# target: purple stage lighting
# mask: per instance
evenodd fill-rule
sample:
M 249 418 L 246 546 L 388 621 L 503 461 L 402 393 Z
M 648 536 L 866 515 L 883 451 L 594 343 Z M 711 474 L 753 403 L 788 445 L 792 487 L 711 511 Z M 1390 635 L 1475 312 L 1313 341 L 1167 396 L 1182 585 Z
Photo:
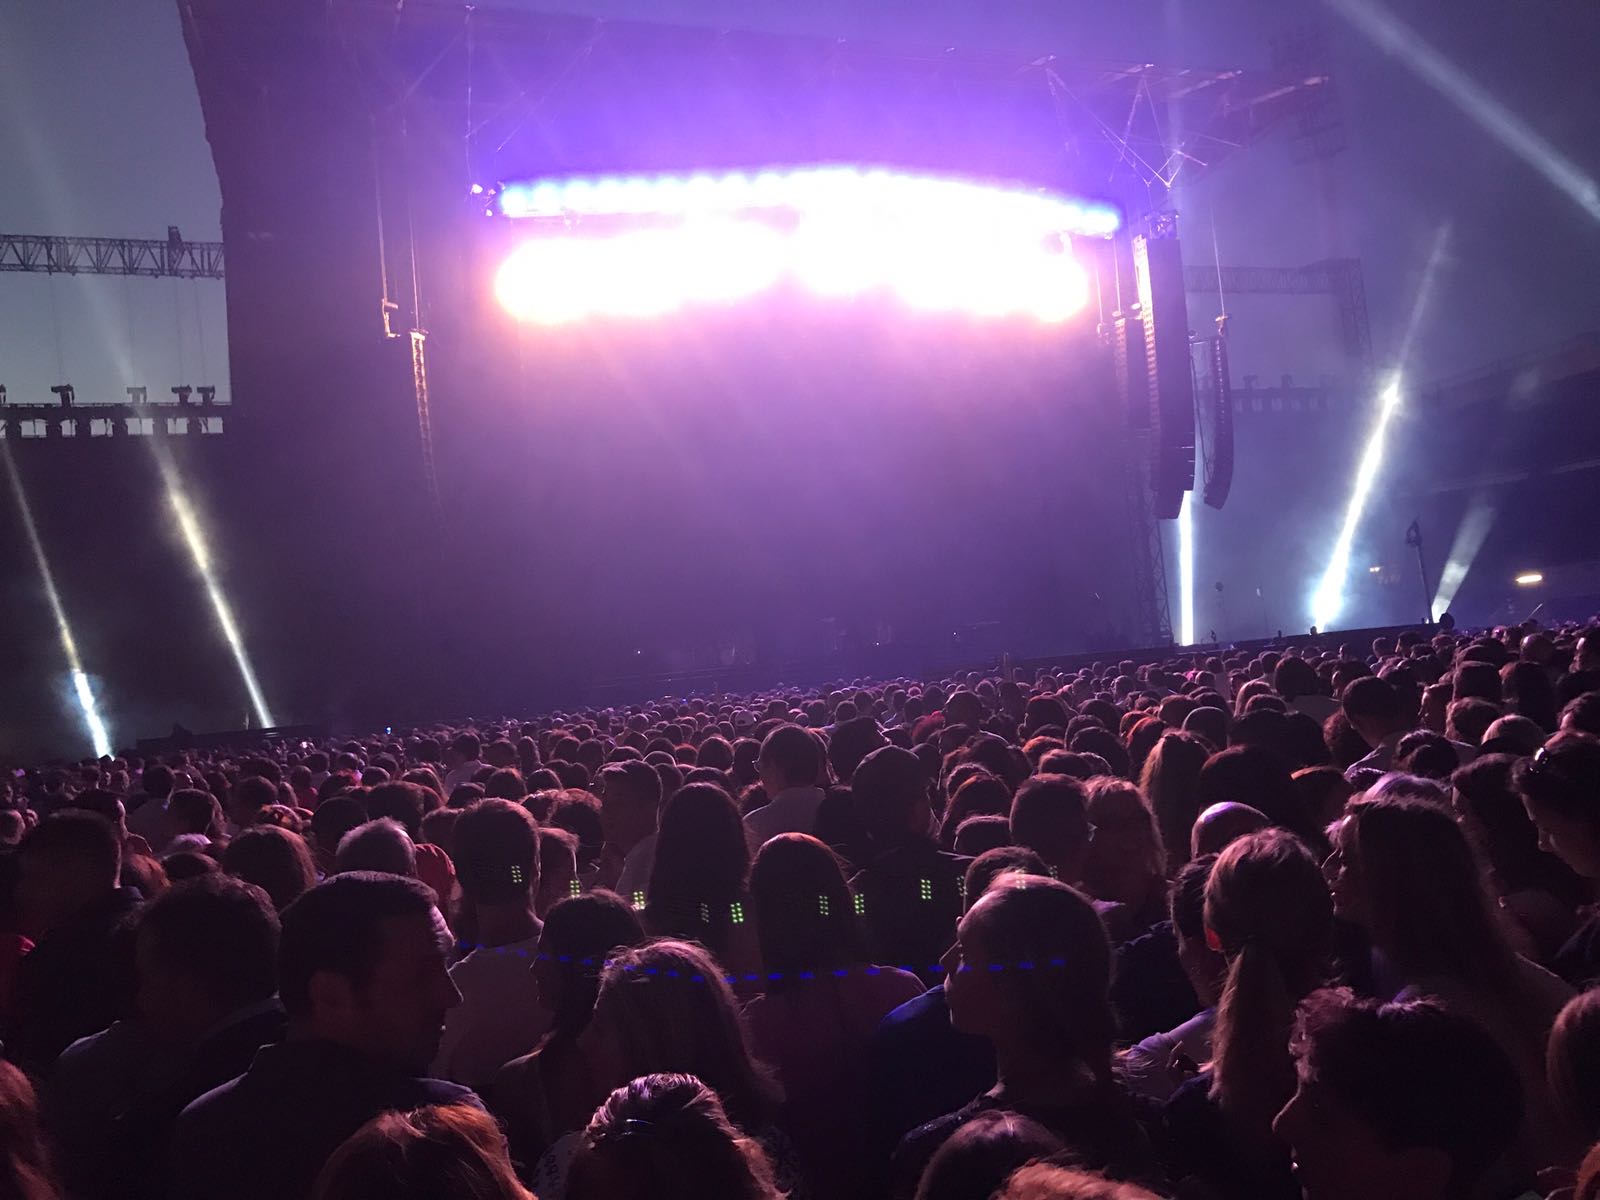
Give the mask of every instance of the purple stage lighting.
M 911 310 L 989 318 L 1024 317 L 1043 322 L 1063 322 L 1082 310 L 1089 300 L 1089 277 L 1071 253 L 1071 237 L 1108 238 L 1120 227 L 1120 215 L 1109 206 L 1035 190 L 872 169 L 817 167 L 717 175 L 581 178 L 506 185 L 493 198 L 500 214 L 550 228 L 520 245 L 499 269 L 494 288 L 501 303 L 515 318 L 554 326 L 594 316 L 655 316 L 695 305 L 736 303 L 786 283 L 830 300 L 890 295 Z

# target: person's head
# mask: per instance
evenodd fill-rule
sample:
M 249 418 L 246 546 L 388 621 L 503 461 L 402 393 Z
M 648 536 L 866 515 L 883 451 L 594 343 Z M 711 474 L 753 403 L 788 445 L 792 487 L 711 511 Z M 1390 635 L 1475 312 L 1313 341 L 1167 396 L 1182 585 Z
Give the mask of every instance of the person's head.
M 663 791 L 661 777 L 654 766 L 641 760 L 633 759 L 610 763 L 600 770 L 597 786 L 601 806 L 600 815 L 606 841 L 625 852 L 656 831 Z
M 1083 783 L 1069 776 L 1041 774 L 1030 777 L 1020 786 L 1012 800 L 1010 818 L 1012 840 L 1016 845 L 1035 850 L 1058 878 L 1075 883 L 1082 875 L 1092 835 L 1087 811 L 1088 793 Z
M 888 744 L 875 719 L 870 716 L 862 716 L 838 725 L 833 731 L 828 743 L 827 758 L 835 777 L 843 784 L 848 784 L 861 760 L 874 751 Z
M 757 853 L 750 875 L 750 893 L 754 903 L 763 963 L 777 988 L 801 986 L 800 973 L 859 967 L 868 963 L 866 934 L 843 870 L 835 853 L 814 837 L 790 832 L 768 840 Z
M 1002 781 L 980 767 L 976 772 L 967 775 L 951 795 L 940 824 L 940 842 L 947 849 L 952 847 L 956 832 L 964 821 L 973 816 L 988 815 L 1008 816 L 1012 803 L 1012 790 Z
M 1050 877 L 1049 867 L 1037 853 L 1025 847 L 1006 845 L 981 852 L 968 866 L 962 883 L 966 909 L 970 910 L 1001 875 L 1016 874 Z
M 10 1063 L 0 1059 L 0 1194 L 15 1200 L 54 1200 L 63 1194 L 55 1179 L 49 1147 L 40 1124 L 37 1098 L 33 1085 L 22 1071 Z
M 434 1200 L 443 1196 L 456 1200 L 535 1200 L 517 1179 L 509 1155 L 506 1140 L 494 1118 L 477 1108 L 464 1105 L 433 1105 L 405 1112 L 387 1111 L 367 1122 L 334 1151 L 319 1174 L 311 1200 Z
M 538 885 L 535 895 L 535 912 L 542 920 L 559 901 L 577 893 L 579 881 L 577 856 L 578 852 L 577 838 L 567 830 L 552 826 L 545 826 L 538 830 Z
M 551 908 L 545 918 L 533 969 L 542 1003 L 553 1016 L 549 1037 L 570 1041 L 576 1038 L 591 1019 L 603 966 L 616 949 L 641 944 L 646 938 L 637 910 L 610 891 L 598 890 L 560 900 Z
M 392 782 L 373 787 L 366 797 L 367 812 L 371 818 L 389 818 L 399 823 L 414 842 L 421 839 L 421 821 L 427 812 L 438 805 L 438 796 L 419 784 L 400 782 Z
M 1013 1173 L 1003 1188 L 994 1194 L 992 1200 L 1159 1200 L 1156 1194 L 1138 1185 L 1109 1179 L 1100 1174 L 1038 1161 L 1025 1166 Z
M 669 905 L 680 902 L 726 904 L 740 899 L 744 894 L 750 867 L 749 844 L 737 805 L 726 791 L 712 783 L 685 784 L 663 807 L 648 891 L 651 905 Z
M 211 792 L 195 788 L 181 788 L 173 791 L 169 797 L 165 816 L 168 832 L 174 837 L 190 834 L 213 838 L 221 835 L 224 819 L 221 806 Z
M 432 890 L 416 880 L 378 872 L 358 871 L 339 875 L 307 891 L 284 911 L 278 961 L 281 999 L 291 1021 L 291 1030 L 344 1045 L 391 1066 L 423 1074 L 437 1053 L 446 1013 L 461 1000 L 447 970 L 446 948 L 439 936 Z
M 1000 1190 L 1013 1172 L 1027 1164 L 1060 1152 L 1064 1146 L 1059 1136 L 1029 1118 L 1010 1111 L 988 1111 L 959 1126 L 930 1159 L 919 1181 L 914 1200 L 986 1200 Z
M 1226 959 L 1209 944 L 1206 933 L 1204 910 L 1206 888 L 1218 855 L 1207 854 L 1192 859 L 1182 867 L 1169 886 L 1168 908 L 1174 931 L 1179 962 L 1203 1006 L 1214 1007 L 1220 997 L 1227 970 Z
M 1237 839 L 1270 826 L 1271 822 L 1261 811 L 1243 803 L 1223 802 L 1213 804 L 1201 811 L 1192 826 L 1190 852 L 1193 857 L 1218 854 Z
M 175 777 L 171 768 L 161 763 L 155 763 L 144 770 L 141 777 L 142 790 L 151 798 L 163 799 L 168 798 L 174 787 Z
M 465 897 L 477 906 L 507 906 L 526 907 L 531 905 L 539 884 L 539 836 L 532 817 L 521 804 L 504 799 L 487 799 L 460 814 L 453 832 L 453 858 L 459 884 Z
M 1479 698 L 1498 705 L 1502 698 L 1501 676 L 1496 662 L 1473 659 L 1467 659 L 1459 663 L 1453 674 L 1453 691 L 1456 698 Z M 1485 645 L 1472 648 L 1472 653 L 1489 647 Z M 1487 656 L 1498 659 L 1499 655 Z
M 1272 1129 L 1293 1152 L 1296 1177 L 1307 1200 L 1445 1200 L 1478 1194 L 1479 1183 L 1511 1145 L 1523 1120 L 1522 1090 L 1516 1069 L 1498 1043 L 1476 1023 L 1430 999 L 1383 1003 L 1332 990 L 1314 993 L 1300 1006 L 1292 1041 L 1297 1083 L 1292 1097 L 1275 1118 Z
M 1345 686 L 1340 698 L 1341 709 L 1352 727 L 1369 747 L 1375 747 L 1392 735 L 1403 731 L 1405 727 L 1404 705 L 1401 696 L 1392 684 L 1369 674 L 1353 680 Z
M 1141 789 L 1153 811 L 1166 853 L 1168 867 L 1174 870 L 1190 857 L 1190 841 L 1195 820 L 1200 811 L 1199 788 L 1200 773 L 1212 750 L 1200 737 L 1190 733 L 1170 730 L 1157 741 L 1146 758 L 1140 779 Z
M 1332 949 L 1333 905 L 1318 863 L 1302 842 L 1282 829 L 1268 828 L 1237 839 L 1218 855 L 1205 887 L 1204 914 L 1207 942 L 1227 960 L 1227 976 L 1219 1003 L 1215 1036 L 1212 1093 L 1221 1105 L 1245 1124 L 1262 1131 L 1292 1091 L 1292 1068 L 1285 1049 L 1296 1003 L 1324 982 Z
M 194 1039 L 232 1013 L 270 999 L 276 993 L 280 924 L 272 901 L 260 886 L 215 872 L 173 885 L 139 913 L 135 939 L 137 974 L 137 1010 L 141 1019 L 177 1042 Z
M 1548 733 L 1555 730 L 1559 716 L 1555 691 L 1549 676 L 1543 667 L 1532 661 L 1507 663 L 1501 670 L 1501 680 L 1504 703 L 1510 712 L 1526 717 Z
M 1272 823 L 1297 834 L 1311 843 L 1321 836 L 1307 813 L 1303 812 L 1286 760 L 1274 752 L 1253 746 L 1237 746 L 1222 751 L 1209 758 L 1200 773 L 1200 800 L 1203 807 L 1226 802 L 1245 804 L 1265 814 Z
M 1600 989 L 1591 989 L 1569 1000 L 1561 1011 L 1549 1035 L 1546 1060 L 1548 1082 L 1563 1118 L 1585 1145 L 1600 1141 Z
M 1338 818 L 1353 793 L 1353 789 L 1339 769 L 1331 766 L 1304 767 L 1293 774 L 1292 781 L 1299 798 L 1301 808 L 1318 827 L 1324 828 Z
M 569 1200 L 732 1200 L 782 1200 L 764 1150 L 732 1124 L 716 1092 L 690 1073 L 650 1073 L 617 1087 L 599 1106 L 578 1141 L 569 1167 L 565 1193 Z
M 760 779 L 767 796 L 771 798 L 790 788 L 815 786 L 821 773 L 822 749 L 814 735 L 800 725 L 783 724 L 773 729 L 763 739 L 757 765 Z
M 1561 712 L 1560 723 L 1561 731 L 1600 735 L 1600 692 L 1587 692 L 1570 700 Z
M 1448 807 L 1430 801 L 1386 796 L 1353 801 L 1338 828 L 1327 868 L 1337 914 L 1361 927 L 1404 979 L 1443 978 L 1494 992 L 1515 987 L 1515 960 L 1467 839 Z
M 1152 886 L 1165 875 L 1166 854 L 1152 813 L 1137 785 L 1112 777 L 1105 777 L 1091 781 L 1087 789 L 1086 814 L 1093 831 L 1083 869 L 1084 886 L 1098 899 L 1138 906 L 1149 896 Z
M 892 745 L 871 752 L 858 766 L 851 784 L 852 792 L 874 846 L 881 851 L 929 837 L 934 826 L 934 815 L 928 791 L 928 776 L 918 758 L 911 751 Z
M 1472 746 L 1479 746 L 1487 730 L 1502 714 L 1498 704 L 1476 697 L 1468 697 L 1454 700 L 1448 705 L 1446 721 L 1446 735 L 1453 740 Z
M 989 1039 L 997 1048 L 1002 1065 L 1026 1054 L 1065 1071 L 1082 1070 L 1098 1082 L 1109 1080 L 1115 1021 L 1108 998 L 1111 964 L 1110 943 L 1096 910 L 1083 894 L 1057 880 L 1008 873 L 999 877 L 959 922 L 956 942 L 944 959 L 946 997 L 954 1028 Z
M 1600 739 L 1582 733 L 1562 732 L 1551 739 L 1530 759 L 1519 762 L 1513 770 L 1513 783 L 1539 833 L 1539 847 L 1558 856 L 1586 879 L 1600 879 Z
M 122 858 L 121 843 L 114 825 L 101 816 L 85 811 L 67 810 L 48 817 L 25 836 L 18 849 L 17 905 L 25 928 L 36 935 L 51 930 L 87 906 L 101 900 L 118 886 Z
M 1453 807 L 1466 835 L 1490 869 L 1492 881 L 1500 896 L 1527 890 L 1544 891 L 1575 909 L 1586 902 L 1589 888 L 1564 861 L 1540 848 L 1538 832 L 1512 782 L 1517 760 L 1505 754 L 1485 754 L 1455 771 L 1452 777 Z
M 481 752 L 481 742 L 477 734 L 470 732 L 463 732 L 456 735 L 445 750 L 444 754 L 445 764 L 453 768 L 477 761 Z
M 1322 694 L 1325 690 L 1315 669 L 1303 659 L 1296 657 L 1284 657 L 1278 661 L 1273 674 L 1273 685 L 1278 694 L 1288 702 L 1305 696 Z
M 578 1040 L 594 1081 L 603 1093 L 641 1075 L 663 1072 L 692 1073 L 716 1089 L 731 1117 L 744 1129 L 758 1128 L 772 1118 L 779 1094 L 769 1070 L 752 1056 L 733 994 L 716 960 L 695 943 L 664 940 L 616 952 L 604 968 L 592 1019 Z
M 316 869 L 310 850 L 301 835 L 273 826 L 259 826 L 246 830 L 230 842 L 221 857 L 221 867 L 227 873 L 263 889 L 279 912 L 317 882 Z
M 381 872 L 412 877 L 416 876 L 416 855 L 414 843 L 403 827 L 391 818 L 380 818 L 363 823 L 340 839 L 335 861 L 337 872 Z
M 246 775 L 228 789 L 226 805 L 227 815 L 236 827 L 243 829 L 256 824 L 263 809 L 278 802 L 278 788 L 271 781 L 258 775 Z

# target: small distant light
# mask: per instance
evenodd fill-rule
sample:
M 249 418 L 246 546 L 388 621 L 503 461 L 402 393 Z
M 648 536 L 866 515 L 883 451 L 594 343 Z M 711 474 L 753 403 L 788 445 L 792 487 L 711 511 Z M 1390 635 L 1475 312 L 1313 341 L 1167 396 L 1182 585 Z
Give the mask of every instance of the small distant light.
M 1529 571 L 1517 575 L 1514 580 L 1517 585 L 1525 587 L 1535 586 L 1543 582 L 1544 577 L 1541 572 L 1533 571 Z
M 1379 565 L 1373 565 L 1368 568 L 1370 574 L 1382 574 L 1382 567 Z
M 475 183 L 471 185 L 470 193 L 475 196 L 482 195 L 485 189 L 481 184 Z

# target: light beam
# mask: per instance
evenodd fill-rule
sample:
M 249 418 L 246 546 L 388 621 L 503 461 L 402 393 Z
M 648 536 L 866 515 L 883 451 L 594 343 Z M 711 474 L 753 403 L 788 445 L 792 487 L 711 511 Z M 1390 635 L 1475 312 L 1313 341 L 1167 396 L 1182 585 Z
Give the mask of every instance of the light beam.
M 1179 632 L 1180 644 L 1193 645 L 1196 641 L 1195 550 L 1193 504 L 1193 493 L 1186 493 L 1183 498 L 1178 521 L 1180 627 Z
M 107 757 L 112 753 L 109 731 L 100 715 L 89 677 L 84 669 L 80 654 L 18 471 L 8 445 L 0 440 L 0 457 L 4 458 L 10 485 L 21 515 L 25 531 L 56 626 L 75 696 L 96 756 Z

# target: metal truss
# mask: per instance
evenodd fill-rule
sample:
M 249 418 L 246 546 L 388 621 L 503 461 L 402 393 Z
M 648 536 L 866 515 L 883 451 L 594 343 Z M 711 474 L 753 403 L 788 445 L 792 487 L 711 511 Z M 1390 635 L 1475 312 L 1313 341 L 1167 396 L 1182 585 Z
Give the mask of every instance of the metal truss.
M 161 278 L 222 279 L 224 271 L 224 253 L 221 241 L 186 241 L 175 226 L 171 226 L 165 240 L 13 234 L 0 234 L 0 271 L 77 275 L 83 274 Z
M 1370 376 L 1373 369 L 1373 353 L 1362 267 L 1359 258 L 1326 259 L 1300 267 L 1254 267 L 1189 265 L 1185 267 L 1185 288 L 1190 294 L 1213 295 L 1220 291 L 1226 296 L 1249 294 L 1330 295 L 1336 299 L 1345 351 L 1351 360 L 1358 364 L 1364 376 Z

